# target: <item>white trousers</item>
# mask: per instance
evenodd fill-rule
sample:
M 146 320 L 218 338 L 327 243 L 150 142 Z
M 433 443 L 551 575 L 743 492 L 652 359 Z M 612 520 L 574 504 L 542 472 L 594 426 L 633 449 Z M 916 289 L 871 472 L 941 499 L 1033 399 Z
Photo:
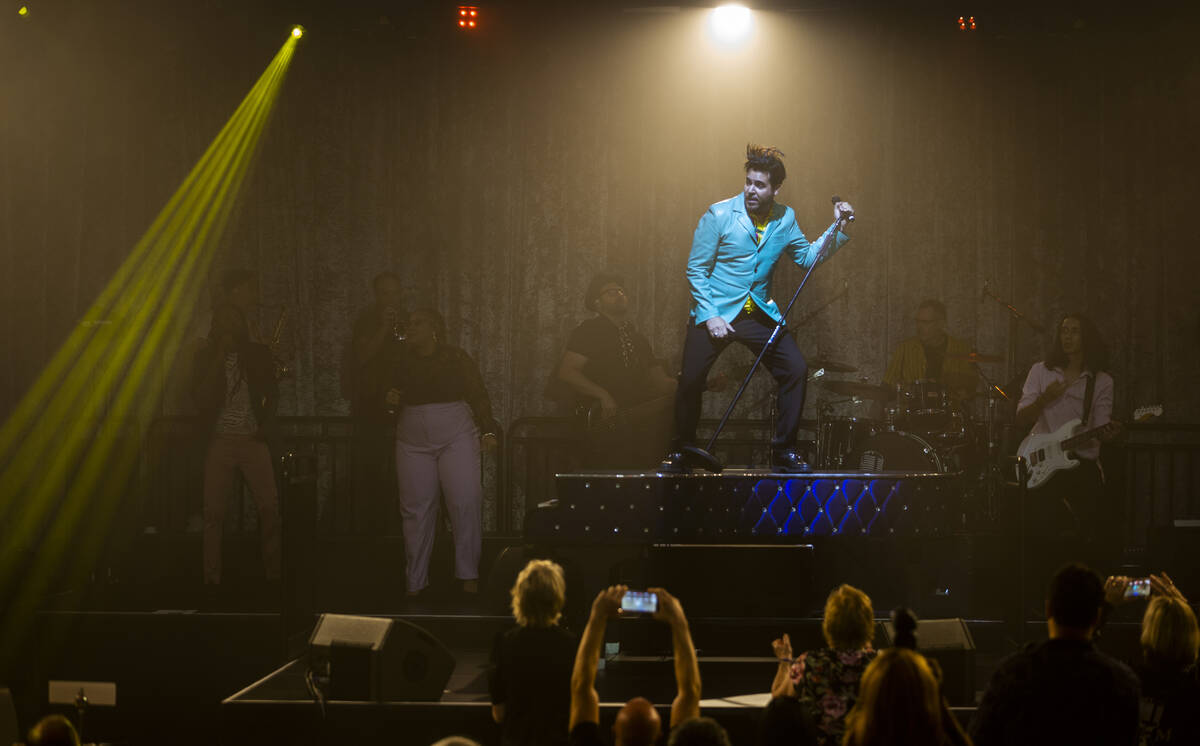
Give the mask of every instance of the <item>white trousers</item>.
M 482 494 L 479 432 L 468 405 L 459 400 L 455 402 L 405 406 L 401 411 L 397 426 L 396 459 L 406 558 L 406 579 L 408 592 L 417 592 L 427 587 L 429 566 L 438 517 L 439 491 L 444 494 L 455 542 L 455 576 L 463 581 L 477 579 L 481 547 L 481 512 Z

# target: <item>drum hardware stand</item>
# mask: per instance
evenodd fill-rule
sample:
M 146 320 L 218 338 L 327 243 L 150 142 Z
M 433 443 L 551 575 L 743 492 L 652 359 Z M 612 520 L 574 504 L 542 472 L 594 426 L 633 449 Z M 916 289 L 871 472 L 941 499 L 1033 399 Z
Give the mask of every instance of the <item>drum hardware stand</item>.
M 987 444 L 986 471 L 980 478 L 985 487 L 986 511 L 989 518 L 995 521 L 998 511 L 998 493 L 1001 482 L 1007 481 L 1002 477 L 999 461 L 999 435 L 997 431 L 997 423 L 996 410 L 998 401 L 1011 399 L 1007 392 L 986 375 L 978 363 L 972 363 L 971 366 L 987 387 L 988 391 L 984 416 Z
M 836 236 L 844 224 L 853 218 L 853 214 L 843 214 L 839 212 L 838 216 L 825 234 L 824 238 L 804 276 L 794 292 L 788 304 L 768 339 L 764 344 L 750 369 L 726 409 L 720 421 L 710 437 L 705 448 L 687 445 L 682 447 L 685 468 L 698 467 L 713 473 L 719 473 L 724 469 L 723 465 L 712 453 L 716 442 L 762 360 L 783 332 L 787 317 L 815 269 L 827 252 L 830 240 L 836 240 Z M 838 198 L 834 196 L 834 204 L 838 203 Z
M 1010 303 L 1000 298 L 990 290 L 989 283 L 985 281 L 981 300 L 990 299 L 1005 308 L 1009 315 L 1009 322 L 1007 352 L 1007 369 L 1005 379 L 1011 381 L 1016 374 L 1016 367 L 1019 326 L 1022 321 L 1037 334 L 1043 334 L 1044 326 L 1033 320 Z

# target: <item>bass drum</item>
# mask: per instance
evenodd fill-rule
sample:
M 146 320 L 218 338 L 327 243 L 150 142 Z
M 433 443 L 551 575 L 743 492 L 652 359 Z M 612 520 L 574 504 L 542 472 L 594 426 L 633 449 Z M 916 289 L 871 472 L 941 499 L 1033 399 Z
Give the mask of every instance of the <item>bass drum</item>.
M 940 457 L 931 445 L 919 436 L 909 433 L 897 431 L 881 431 L 867 438 L 848 458 L 848 466 L 870 472 L 940 473 L 946 470 Z

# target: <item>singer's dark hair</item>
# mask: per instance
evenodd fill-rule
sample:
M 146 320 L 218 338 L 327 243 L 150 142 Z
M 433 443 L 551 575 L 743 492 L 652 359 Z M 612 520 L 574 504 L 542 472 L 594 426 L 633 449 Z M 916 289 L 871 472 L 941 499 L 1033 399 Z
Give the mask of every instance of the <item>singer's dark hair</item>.
M 764 172 L 769 175 L 771 185 L 776 188 L 780 187 L 786 178 L 786 170 L 782 161 L 784 155 L 778 148 L 751 144 L 747 144 L 746 153 L 745 171 L 755 170 Z
M 1077 320 L 1080 324 L 1081 330 L 1084 369 L 1096 373 L 1107 369 L 1109 362 L 1109 349 L 1093 321 L 1082 313 L 1072 312 L 1064 315 L 1056 326 L 1052 344 L 1046 355 L 1045 364 L 1047 368 L 1065 368 L 1069 361 L 1062 347 L 1061 331 L 1064 322 L 1069 319 Z
M 1073 563 L 1061 567 L 1051 581 L 1047 594 L 1048 614 L 1059 625 L 1075 629 L 1086 629 L 1098 621 L 1101 608 L 1105 600 L 1103 581 L 1095 571 L 1083 564 Z
M 891 616 L 893 628 L 893 646 L 917 650 L 917 639 L 916 632 L 918 624 L 918 620 L 914 612 L 905 607 L 898 607 L 892 611 Z

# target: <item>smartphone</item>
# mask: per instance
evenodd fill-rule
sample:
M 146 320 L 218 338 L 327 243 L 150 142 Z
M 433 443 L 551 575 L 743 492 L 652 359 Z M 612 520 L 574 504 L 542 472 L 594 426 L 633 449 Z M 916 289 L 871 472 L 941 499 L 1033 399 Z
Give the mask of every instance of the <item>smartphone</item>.
M 1124 599 L 1138 599 L 1149 598 L 1151 591 L 1151 584 L 1149 578 L 1141 578 L 1131 580 L 1124 594 Z
M 626 591 L 622 597 L 621 606 L 622 612 L 626 614 L 652 614 L 657 611 L 658 601 L 656 593 L 641 591 Z

